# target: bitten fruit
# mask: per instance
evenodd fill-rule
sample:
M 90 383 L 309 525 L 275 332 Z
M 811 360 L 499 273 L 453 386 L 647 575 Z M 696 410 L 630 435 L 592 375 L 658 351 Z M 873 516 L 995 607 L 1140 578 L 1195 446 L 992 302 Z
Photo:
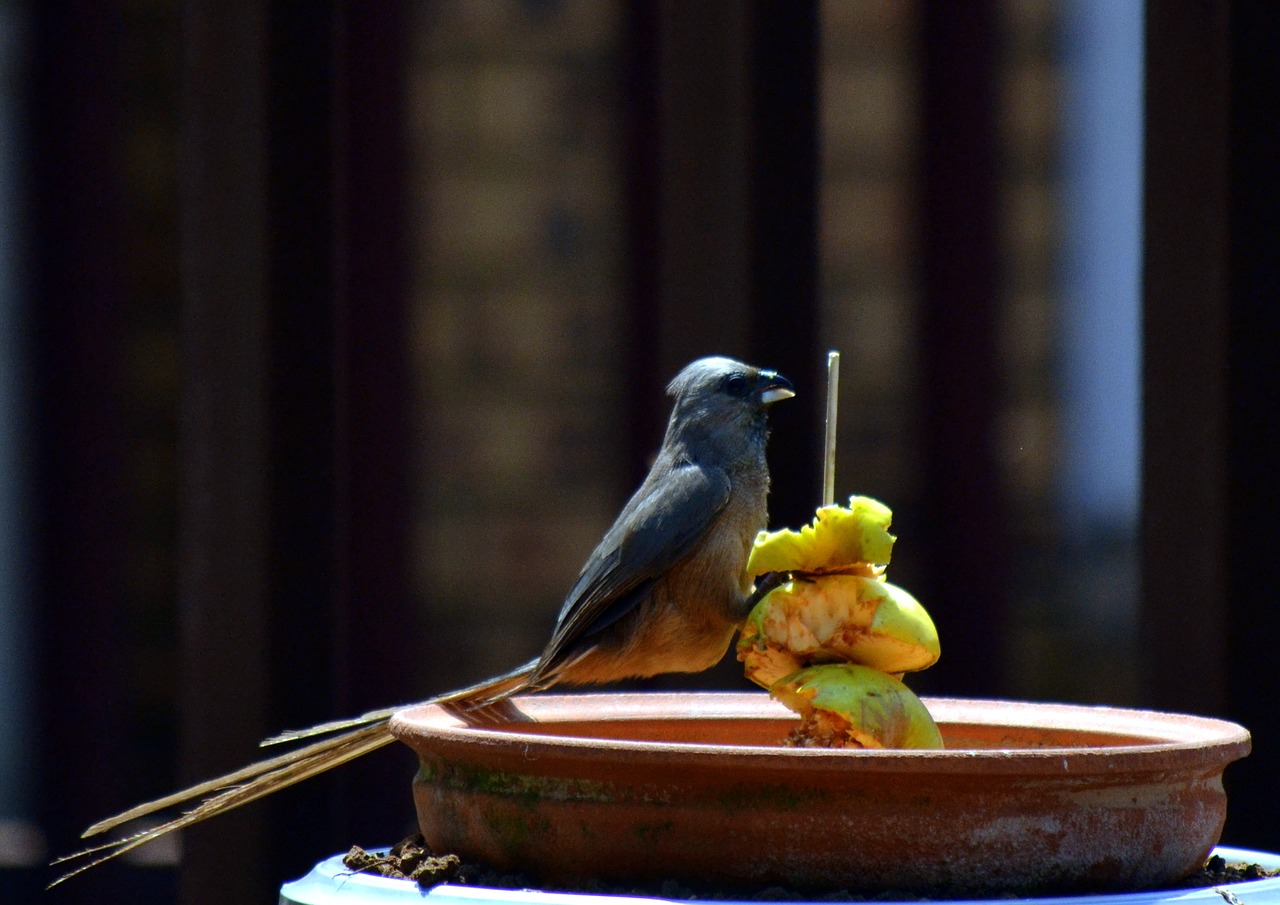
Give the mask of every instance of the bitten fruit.
M 923 702 L 900 681 L 904 673 L 926 669 L 940 658 L 937 630 L 926 609 L 907 591 L 884 580 L 896 538 L 889 531 L 893 513 L 887 506 L 869 497 L 853 496 L 848 505 L 819 507 L 812 523 L 796 531 L 761 532 L 754 545 L 747 569 L 752 578 L 775 572 L 788 579 L 765 595 L 755 606 L 743 626 L 736 649 L 747 676 L 801 716 L 802 722 L 786 743 L 815 747 L 942 747 L 942 736 Z
M 775 684 L 770 694 L 802 716 L 802 723 L 787 739 L 786 744 L 809 747 L 903 748 L 940 749 L 944 746 L 941 734 L 924 704 L 907 686 L 895 678 L 870 667 L 846 663 L 825 665 L 802 670 Z

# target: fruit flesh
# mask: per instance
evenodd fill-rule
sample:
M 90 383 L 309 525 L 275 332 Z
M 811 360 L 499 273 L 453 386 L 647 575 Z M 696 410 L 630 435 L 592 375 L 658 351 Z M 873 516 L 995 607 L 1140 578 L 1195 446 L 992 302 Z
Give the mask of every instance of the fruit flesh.
M 920 670 L 932 665 L 941 654 L 935 625 L 922 605 L 908 592 L 890 583 L 858 575 L 834 574 L 810 581 L 792 581 L 772 591 L 752 610 L 740 636 L 737 650 L 748 678 L 767 688 L 781 678 L 807 666 L 825 662 L 853 662 L 894 674 Z

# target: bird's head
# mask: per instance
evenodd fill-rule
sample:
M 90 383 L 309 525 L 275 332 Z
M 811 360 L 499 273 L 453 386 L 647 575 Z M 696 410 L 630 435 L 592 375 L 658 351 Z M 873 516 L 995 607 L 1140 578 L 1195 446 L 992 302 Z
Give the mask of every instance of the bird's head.
M 791 382 L 775 371 L 762 369 L 725 357 L 710 357 L 694 361 L 679 372 L 666 389 L 675 400 L 668 428 L 668 440 L 679 438 L 687 444 L 693 443 L 724 458 L 746 453 L 748 444 L 756 440 L 763 442 L 766 435 L 766 414 L 768 407 L 774 403 L 795 396 Z

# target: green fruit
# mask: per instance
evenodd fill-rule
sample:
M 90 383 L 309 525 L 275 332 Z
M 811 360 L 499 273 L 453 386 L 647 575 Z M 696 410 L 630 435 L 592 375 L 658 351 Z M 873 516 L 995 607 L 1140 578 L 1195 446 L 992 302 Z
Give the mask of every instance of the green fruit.
M 802 725 L 789 737 L 788 744 L 813 747 L 905 748 L 938 749 L 945 747 L 938 727 L 920 699 L 900 681 L 873 668 L 851 664 L 828 664 L 808 668 L 783 679 L 771 688 L 771 695 L 802 717 Z

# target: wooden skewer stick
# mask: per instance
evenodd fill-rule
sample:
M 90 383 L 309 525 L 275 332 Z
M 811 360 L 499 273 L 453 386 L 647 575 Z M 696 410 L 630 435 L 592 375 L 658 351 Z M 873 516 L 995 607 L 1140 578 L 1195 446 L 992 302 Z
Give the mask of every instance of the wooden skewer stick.
M 826 417 L 824 451 L 824 469 L 822 506 L 831 506 L 835 500 L 835 470 L 839 371 L 840 352 L 829 350 L 827 360 L 827 377 Z

